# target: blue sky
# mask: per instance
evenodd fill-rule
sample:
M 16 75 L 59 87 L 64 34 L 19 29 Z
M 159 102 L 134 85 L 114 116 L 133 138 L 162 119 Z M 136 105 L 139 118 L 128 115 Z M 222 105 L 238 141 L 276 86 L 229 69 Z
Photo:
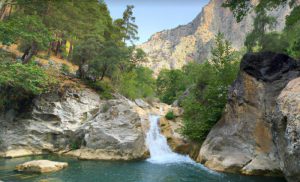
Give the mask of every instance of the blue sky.
M 122 14 L 126 7 L 126 5 L 134 5 L 134 15 L 136 18 L 136 23 L 139 27 L 139 35 L 140 39 L 137 44 L 147 41 L 151 35 L 159 31 L 176 27 L 179 25 L 183 25 L 191 22 L 208 2 L 210 0 L 105 0 L 106 4 L 107 4 L 113 19 L 120 18 L 122 17 Z

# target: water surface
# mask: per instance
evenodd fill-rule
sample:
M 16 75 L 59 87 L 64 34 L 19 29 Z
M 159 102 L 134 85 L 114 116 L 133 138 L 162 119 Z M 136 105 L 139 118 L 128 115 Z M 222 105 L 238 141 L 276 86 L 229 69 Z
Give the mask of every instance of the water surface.
M 211 172 L 198 165 L 187 163 L 160 164 L 156 164 L 146 161 L 123 162 L 101 161 L 84 161 L 71 158 L 55 156 L 40 156 L 26 157 L 11 159 L 0 159 L 0 179 L 6 182 L 285 182 L 285 180 L 281 178 L 255 177 L 242 176 L 238 175 L 226 174 Z M 56 161 L 69 162 L 69 167 L 59 172 L 47 174 L 23 174 L 14 171 L 15 165 L 28 161 L 36 159 L 47 159 Z

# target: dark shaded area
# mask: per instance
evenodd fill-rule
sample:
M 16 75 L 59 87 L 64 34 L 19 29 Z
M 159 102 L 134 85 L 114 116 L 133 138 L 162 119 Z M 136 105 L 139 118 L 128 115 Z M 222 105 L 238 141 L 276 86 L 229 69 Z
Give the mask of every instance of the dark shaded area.
M 267 82 L 273 82 L 273 81 L 281 79 L 283 74 L 291 71 L 295 71 L 300 70 L 300 66 L 299 61 L 297 61 L 290 57 L 284 54 L 279 54 L 271 52 L 262 52 L 260 53 L 247 53 L 243 58 L 241 62 L 241 67 L 240 65 L 241 70 L 258 79 Z

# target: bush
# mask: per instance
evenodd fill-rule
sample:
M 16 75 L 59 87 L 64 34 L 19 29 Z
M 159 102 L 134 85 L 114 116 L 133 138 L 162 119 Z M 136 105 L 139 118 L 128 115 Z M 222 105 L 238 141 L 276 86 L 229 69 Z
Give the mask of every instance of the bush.
M 162 70 L 159 74 L 159 75 L 156 82 L 156 92 L 161 101 L 168 104 L 172 104 L 187 88 L 188 85 L 187 78 L 182 70 Z
M 171 120 L 175 119 L 175 115 L 174 115 L 173 111 L 169 111 L 165 116 L 165 117 L 167 120 Z
M 93 89 L 99 94 L 101 98 L 108 99 L 112 99 L 113 97 L 112 93 L 114 92 L 113 89 L 113 87 L 111 83 L 110 82 L 110 81 L 103 80 L 101 81 L 86 81 L 86 83 L 89 87 Z
M 133 71 L 121 74 L 119 81 L 116 84 L 117 88 L 120 93 L 128 98 L 132 99 L 141 98 L 151 97 L 155 95 L 154 94 L 155 81 L 152 76 L 152 72 L 149 68 L 139 67 L 138 68 L 134 68 Z
M 41 94 L 48 91 L 53 87 L 57 80 L 49 77 L 43 69 L 38 66 L 34 64 L 8 63 L 0 63 L 0 99 L 1 97 L 0 109 L 9 109 L 13 108 L 18 109 L 25 104 L 28 104 L 34 96 Z
M 60 72 L 66 75 L 69 75 L 70 73 L 70 67 L 66 64 L 62 64 L 61 67 L 60 71 L 62 71 Z

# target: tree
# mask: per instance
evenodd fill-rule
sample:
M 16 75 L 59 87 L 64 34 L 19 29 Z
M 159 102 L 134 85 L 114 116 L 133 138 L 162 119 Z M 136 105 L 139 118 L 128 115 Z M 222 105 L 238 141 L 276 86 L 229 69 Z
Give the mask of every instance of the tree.
M 51 40 L 51 34 L 47 28 L 42 22 L 40 18 L 36 16 L 13 16 L 0 23 L 0 40 L 4 45 L 8 45 L 16 43 L 19 43 L 19 48 L 24 52 L 22 57 L 22 61 L 24 64 L 29 62 L 32 56 L 36 55 L 39 50 L 43 50 L 47 48 Z
M 79 77 L 83 79 L 87 78 L 86 77 L 86 74 L 88 70 L 89 64 L 97 57 L 98 57 L 100 51 L 103 46 L 103 45 L 100 40 L 96 37 L 87 37 L 86 39 L 82 41 L 77 45 L 74 48 L 72 62 L 77 65 L 79 66 Z
M 271 36 L 267 35 L 267 31 L 271 31 L 275 27 L 276 19 L 273 17 L 268 15 L 267 11 L 269 11 L 281 6 L 288 4 L 293 8 L 296 4 L 296 0 L 290 0 L 292 1 L 284 0 L 260 0 L 256 5 L 249 0 L 227 0 L 223 3 L 223 7 L 230 8 L 237 20 L 239 23 L 246 15 L 252 11 L 256 12 L 256 17 L 253 24 L 254 28 L 252 32 L 248 34 L 246 38 L 245 45 L 249 51 L 266 50 L 266 46 L 268 43 L 263 41 L 269 41 Z M 288 17 L 286 23 L 288 27 L 293 23 L 298 21 L 297 17 L 300 12 L 298 7 L 295 7 L 289 19 Z M 277 38 L 274 33 L 272 36 L 275 38 Z M 275 50 L 277 49 L 272 49 Z
M 223 3 L 223 7 L 227 7 L 228 8 L 232 11 L 238 22 L 242 21 L 245 16 L 250 12 L 253 10 L 257 13 L 262 13 L 268 11 L 266 10 L 271 10 L 276 8 L 279 6 L 289 3 L 290 6 L 294 6 L 296 2 L 296 0 L 290 0 L 292 1 L 284 0 L 260 0 L 255 6 L 252 2 L 251 4 L 251 0 L 227 0 Z
M 204 141 L 205 138 L 210 130 L 220 118 L 224 109 L 227 99 L 228 88 L 236 78 L 239 69 L 238 65 L 240 56 L 235 51 L 231 49 L 231 43 L 224 39 L 223 34 L 218 34 L 215 39 L 215 43 L 212 49 L 212 58 L 203 64 L 199 65 L 193 64 L 185 67 L 185 73 L 193 72 L 191 75 L 187 74 L 188 77 L 192 76 L 197 78 L 187 78 L 190 80 L 194 80 L 193 86 L 190 90 L 188 94 L 181 103 L 184 109 L 183 122 L 183 134 L 193 140 L 200 142 Z M 199 73 L 194 75 L 195 70 Z
M 116 26 L 119 31 L 124 43 L 127 41 L 128 41 L 133 44 L 134 40 L 138 40 L 137 33 L 138 35 L 138 27 L 135 23 L 135 18 L 133 15 L 133 10 L 134 6 L 130 5 L 129 4 L 123 14 L 123 18 L 122 19 L 118 19 L 114 21 L 114 25 Z
M 180 70 L 162 70 L 159 74 L 157 78 L 156 85 L 156 91 L 161 101 L 168 104 L 172 104 L 178 97 L 180 95 L 187 89 L 187 80 L 184 73 Z
M 106 41 L 101 48 L 101 50 L 99 50 L 98 54 L 93 60 L 90 67 L 91 67 L 90 71 L 92 74 L 93 75 L 97 77 L 100 77 L 100 80 L 104 80 L 103 79 L 107 74 L 108 72 L 112 73 L 117 66 L 121 61 L 123 58 L 124 53 L 121 48 L 117 46 L 115 42 L 111 41 Z

